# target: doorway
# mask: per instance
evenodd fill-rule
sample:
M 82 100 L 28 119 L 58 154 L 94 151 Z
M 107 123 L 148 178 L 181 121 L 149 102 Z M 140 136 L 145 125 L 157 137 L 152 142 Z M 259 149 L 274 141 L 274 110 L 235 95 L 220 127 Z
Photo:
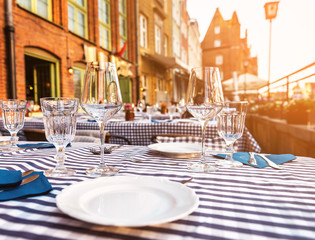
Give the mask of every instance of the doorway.
M 56 81 L 56 63 L 52 62 L 28 55 L 25 55 L 25 70 L 26 92 L 26 100 L 33 100 L 35 105 L 40 105 L 40 98 L 45 97 L 54 97 L 58 96 L 58 91 Z

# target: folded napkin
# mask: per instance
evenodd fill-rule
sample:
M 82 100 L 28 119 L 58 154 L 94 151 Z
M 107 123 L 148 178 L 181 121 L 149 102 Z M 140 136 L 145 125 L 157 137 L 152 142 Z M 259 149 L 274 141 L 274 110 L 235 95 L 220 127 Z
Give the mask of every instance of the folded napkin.
M 266 162 L 265 160 L 264 160 L 259 156 L 255 154 L 255 158 L 257 163 L 257 165 L 253 165 L 247 162 L 249 161 L 250 157 L 249 153 L 245 152 L 237 152 L 233 154 L 233 159 L 235 160 L 251 166 L 259 168 L 263 168 L 269 166 Z M 295 159 L 297 158 L 294 155 L 290 154 L 280 154 L 278 155 L 265 155 L 268 159 L 272 161 L 276 164 L 278 165 Z M 217 154 L 216 157 L 221 158 L 225 158 L 226 154 Z
M 88 122 L 96 122 L 96 120 L 92 119 L 88 119 Z
M 156 120 L 152 119 L 151 121 L 154 123 L 161 123 L 170 122 L 173 121 L 169 119 L 161 120 Z
M 0 170 L 0 189 L 2 189 L 14 187 L 18 186 L 21 183 L 22 179 L 22 174 L 20 170 L 16 171 L 12 171 L 1 169 Z
M 35 148 L 39 149 L 48 148 L 53 148 L 55 147 L 52 143 L 46 142 L 48 143 L 34 143 L 22 144 L 18 144 L 16 145 L 20 148 Z M 71 143 L 70 143 L 66 146 L 69 147 L 71 146 Z
M 39 195 L 46 194 L 52 190 L 52 187 L 45 176 L 44 176 L 43 172 L 33 172 L 33 173 L 23 178 L 27 178 L 33 175 L 38 175 L 40 176 L 36 179 L 30 182 L 20 186 L 6 190 L 0 191 L 0 201 L 13 200 L 11 199 L 24 198 Z

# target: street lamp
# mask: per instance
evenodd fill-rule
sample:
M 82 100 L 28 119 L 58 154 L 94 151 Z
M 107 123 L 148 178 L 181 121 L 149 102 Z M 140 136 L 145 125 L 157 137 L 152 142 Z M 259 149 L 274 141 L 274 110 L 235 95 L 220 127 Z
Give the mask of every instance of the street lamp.
M 270 26 L 269 39 L 269 58 L 268 75 L 268 100 L 270 100 L 270 73 L 271 55 L 271 27 L 272 19 L 274 19 L 277 15 L 279 1 L 275 1 L 277 2 L 269 2 L 264 5 L 265 10 L 265 14 L 267 21 L 269 18 L 270 22 Z

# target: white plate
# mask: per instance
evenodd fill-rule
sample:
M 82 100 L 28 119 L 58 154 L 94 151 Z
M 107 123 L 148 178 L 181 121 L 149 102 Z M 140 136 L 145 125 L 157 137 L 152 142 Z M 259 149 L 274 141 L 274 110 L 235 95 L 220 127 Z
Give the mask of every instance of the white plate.
M 157 143 L 149 145 L 148 147 L 152 150 L 158 151 L 164 155 L 170 157 L 185 158 L 196 157 L 201 155 L 201 144 L 187 143 L 177 142 L 173 142 L 175 143 Z
M 192 213 L 199 206 L 199 199 L 193 190 L 180 183 L 170 181 L 166 179 L 155 177 L 127 176 L 115 176 L 117 177 L 101 178 L 85 181 L 71 185 L 62 191 L 56 198 L 57 207 L 63 212 L 77 219 L 96 224 L 129 227 L 135 227 L 160 224 L 180 219 Z

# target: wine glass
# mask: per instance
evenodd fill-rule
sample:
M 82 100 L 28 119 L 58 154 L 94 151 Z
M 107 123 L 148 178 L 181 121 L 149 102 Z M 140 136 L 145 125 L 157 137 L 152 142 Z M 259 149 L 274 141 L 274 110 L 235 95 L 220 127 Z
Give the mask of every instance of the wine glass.
M 139 100 L 137 107 L 138 111 L 139 110 L 141 116 L 143 114 L 143 110 L 144 110 L 146 106 L 145 107 L 145 102 L 142 98 L 142 100 Z
M 155 110 L 153 106 L 147 106 L 146 108 L 146 112 L 149 118 L 149 122 L 151 122 L 152 118 L 153 113 L 154 115 Z
M 0 102 L 0 106 L 2 111 L 2 115 L 4 127 L 6 129 L 10 132 L 11 138 L 11 142 L 9 148 L 5 149 L 2 150 L 4 151 L 11 152 L 18 151 L 19 149 L 17 145 L 18 138 L 17 135 L 18 131 L 23 128 L 27 101 L 25 100 L 9 99 L 5 99 L 7 100 L 1 100 Z
M 172 105 L 171 105 L 168 110 L 168 112 L 170 116 L 170 120 L 173 120 L 173 116 L 176 112 L 176 106 Z
M 206 163 L 204 141 L 205 143 L 205 134 L 207 123 L 222 109 L 221 104 L 224 100 L 221 82 L 220 77 L 219 69 L 215 67 L 200 67 L 196 68 L 192 68 L 190 75 L 187 94 L 187 108 L 190 113 L 200 121 L 202 128 L 202 140 L 201 157 L 199 163 L 194 163 L 188 164 L 188 169 L 193 171 L 202 172 L 210 172 L 215 171 L 218 169 L 210 164 Z
M 104 144 L 105 136 L 104 129 L 105 123 L 119 111 L 123 104 L 121 94 L 117 72 L 115 64 L 110 62 L 92 62 L 87 64 L 87 66 L 84 78 L 84 86 L 81 99 L 81 106 L 86 112 L 96 120 L 100 128 L 100 137 L 101 143 L 100 147 L 101 157 L 100 163 L 98 167 L 85 170 L 87 175 L 96 177 L 99 176 L 111 176 L 117 174 L 119 170 L 115 168 L 106 166 L 104 159 Z
M 237 139 L 238 139 L 242 136 L 244 128 L 247 106 L 247 101 L 241 101 L 239 102 L 224 102 L 222 105 L 223 107 L 220 113 L 216 116 L 217 122 L 217 129 L 218 133 L 224 140 L 226 144 L 226 158 L 216 162 L 216 165 L 229 168 L 234 167 L 241 167 L 243 164 L 240 162 L 233 160 L 233 145 Z
M 76 130 L 76 115 L 78 111 L 79 102 L 79 98 L 53 97 L 48 97 L 46 98 L 41 98 L 40 100 L 44 123 L 46 139 L 55 146 L 57 152 L 55 158 L 57 163 L 55 168 L 47 170 L 43 173 L 47 176 L 58 177 L 62 177 L 74 175 L 76 172 L 75 170 L 66 168 L 64 165 L 65 159 L 66 161 L 65 150 L 66 146 L 74 139 Z

